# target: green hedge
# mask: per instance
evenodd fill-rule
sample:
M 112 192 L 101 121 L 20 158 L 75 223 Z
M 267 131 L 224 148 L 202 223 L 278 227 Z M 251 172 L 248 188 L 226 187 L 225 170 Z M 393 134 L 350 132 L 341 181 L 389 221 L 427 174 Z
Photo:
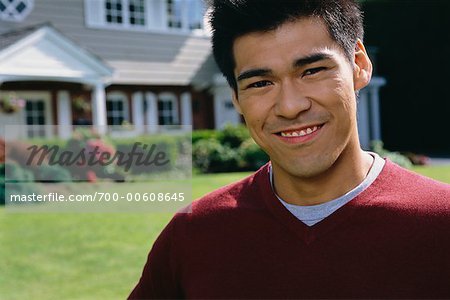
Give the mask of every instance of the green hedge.
M 140 142 L 137 153 L 141 153 L 145 156 L 149 148 L 153 145 L 155 145 L 154 155 L 158 152 L 162 152 L 166 155 L 165 158 L 169 160 L 169 164 L 159 167 L 151 166 L 152 170 L 149 169 L 149 166 L 142 165 L 142 166 L 133 165 L 130 170 L 132 174 L 138 174 L 147 173 L 150 171 L 166 171 L 174 168 L 179 158 L 179 154 L 187 152 L 186 140 L 190 137 L 184 136 L 156 135 L 154 136 L 142 136 L 130 138 L 117 138 L 112 140 L 112 145 L 114 145 L 117 151 L 129 152 L 135 143 Z M 143 144 L 148 145 L 146 149 L 142 149 Z
M 244 125 L 233 126 L 228 124 L 223 130 L 206 130 L 194 131 L 192 135 L 193 147 L 193 166 L 203 173 L 228 172 L 255 170 L 265 164 L 269 159 L 267 155 L 252 139 L 247 129 Z
M 387 158 L 397 164 L 405 168 L 412 168 L 413 164 L 409 158 L 397 152 L 392 152 L 385 149 L 384 150 L 384 145 L 382 141 L 376 140 L 375 140 L 371 142 L 371 150 L 379 155 L 384 158 Z
M 249 138 L 241 144 L 238 150 L 239 155 L 240 159 L 240 165 L 242 169 L 247 170 L 255 170 L 261 167 L 269 161 L 269 157 L 255 142 L 252 138 Z
M 215 130 L 211 130 L 207 129 L 208 130 L 196 130 L 192 132 L 192 144 L 196 144 L 198 141 L 202 140 L 213 139 L 217 139 L 219 131 Z
M 186 156 L 190 162 L 191 148 L 191 134 L 174 134 L 170 132 L 157 135 L 144 135 L 135 137 L 125 138 L 102 137 L 88 129 L 80 128 L 73 132 L 72 138 L 65 140 L 57 138 L 43 139 L 44 138 L 22 141 L 10 158 L 17 161 L 22 162 L 27 161 L 30 153 L 26 149 L 28 145 L 47 146 L 51 148 L 56 145 L 59 149 L 55 158 L 58 160 L 58 156 L 65 151 L 69 151 L 77 153 L 83 149 L 89 149 L 98 145 L 101 152 L 107 152 L 111 153 L 118 151 L 128 154 L 136 143 L 141 143 L 136 148 L 135 154 L 142 154 L 142 158 L 146 158 L 149 150 L 154 145 L 153 155 L 148 157 L 153 160 L 158 152 L 162 152 L 166 155 L 158 161 L 167 160 L 170 162 L 161 166 L 155 166 L 155 164 L 139 166 L 133 163 L 128 171 L 125 173 L 125 166 L 120 166 L 113 164 L 106 166 L 98 166 L 87 168 L 84 166 L 74 166 L 65 168 L 70 172 L 69 175 L 61 169 L 49 168 L 43 168 L 45 164 L 37 166 L 43 173 L 36 176 L 37 180 L 48 178 L 48 174 L 55 173 L 57 178 L 61 177 L 63 181 L 69 181 L 70 175 L 75 179 L 85 180 L 87 170 L 94 171 L 97 178 L 108 178 L 120 181 L 133 179 L 134 175 L 145 176 L 152 173 L 164 172 L 179 167 L 181 158 L 187 161 Z M 145 149 L 141 146 L 148 145 Z M 125 161 L 128 156 L 124 156 Z
M 34 185 L 34 176 L 32 172 L 21 167 L 18 163 L 14 162 L 8 162 L 4 164 L 0 164 L 0 205 L 4 205 L 6 199 L 10 194 L 14 194 L 27 195 L 35 193 L 39 193 L 39 189 L 35 183 Z M 14 183 L 8 187 L 8 191 L 6 191 L 6 176 L 9 183 Z
M 229 172 L 238 170 L 238 162 L 239 160 L 237 151 L 236 151 L 228 146 L 222 144 L 216 139 L 209 138 L 211 139 L 200 140 L 193 145 L 193 152 L 194 164 L 200 171 L 205 172 Z

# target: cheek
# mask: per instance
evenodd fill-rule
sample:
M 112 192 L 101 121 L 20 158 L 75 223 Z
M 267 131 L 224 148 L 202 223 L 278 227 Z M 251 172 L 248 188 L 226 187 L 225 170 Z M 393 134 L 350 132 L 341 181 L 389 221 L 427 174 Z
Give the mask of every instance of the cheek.
M 245 122 L 250 134 L 257 144 L 264 148 L 265 143 L 266 139 L 264 129 L 265 131 L 265 123 L 267 122 L 268 116 L 270 112 L 261 105 L 253 105 L 249 106 L 243 106 L 243 114 Z
M 259 99 L 246 99 L 241 103 L 241 107 L 243 114 L 245 120 L 248 127 L 251 127 L 256 130 L 260 129 L 270 114 L 270 104 L 263 99 Z
M 331 78 L 319 86 L 321 87 L 316 87 L 316 96 L 322 109 L 328 113 L 334 121 L 334 125 L 333 128 L 337 131 L 333 134 L 340 134 L 343 132 L 348 132 L 350 127 L 354 126 L 356 122 L 356 101 L 354 92 L 352 88 L 352 84 L 341 78 Z
M 330 100 L 330 106 L 332 110 L 337 112 L 341 111 L 349 115 L 349 118 L 356 110 L 356 98 L 353 88 L 352 83 L 342 78 L 335 78 L 332 83 L 328 86 L 333 88 L 328 89 L 328 93 L 325 97 Z

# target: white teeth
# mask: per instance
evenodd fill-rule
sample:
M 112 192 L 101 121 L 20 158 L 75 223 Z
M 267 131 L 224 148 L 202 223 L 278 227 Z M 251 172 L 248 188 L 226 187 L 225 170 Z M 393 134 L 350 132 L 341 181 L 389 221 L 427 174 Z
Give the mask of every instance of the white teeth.
M 318 126 L 313 126 L 312 128 L 308 128 L 305 130 L 289 132 L 281 132 L 281 136 L 284 137 L 296 137 L 300 136 L 300 137 L 311 134 L 311 133 L 315 132 L 318 128 Z

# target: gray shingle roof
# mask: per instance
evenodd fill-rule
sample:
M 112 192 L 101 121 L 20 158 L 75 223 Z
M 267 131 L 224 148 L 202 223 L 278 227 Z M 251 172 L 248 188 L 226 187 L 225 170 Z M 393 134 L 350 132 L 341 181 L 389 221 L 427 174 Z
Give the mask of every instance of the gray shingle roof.
M 41 28 L 50 24 L 46 23 L 42 23 L 35 25 L 31 26 L 22 28 L 16 30 L 10 31 L 0 34 L 0 50 L 2 50 L 10 46 L 29 35 Z

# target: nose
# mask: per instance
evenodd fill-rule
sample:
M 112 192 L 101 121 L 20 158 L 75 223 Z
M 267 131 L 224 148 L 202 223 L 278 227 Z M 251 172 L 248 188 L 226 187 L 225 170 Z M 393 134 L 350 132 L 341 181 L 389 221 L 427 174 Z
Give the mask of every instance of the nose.
M 311 101 L 306 97 L 303 89 L 293 80 L 286 80 L 281 83 L 279 92 L 276 100 L 275 109 L 275 114 L 280 117 L 288 119 L 293 119 L 297 118 L 300 113 L 309 110 L 311 106 Z

